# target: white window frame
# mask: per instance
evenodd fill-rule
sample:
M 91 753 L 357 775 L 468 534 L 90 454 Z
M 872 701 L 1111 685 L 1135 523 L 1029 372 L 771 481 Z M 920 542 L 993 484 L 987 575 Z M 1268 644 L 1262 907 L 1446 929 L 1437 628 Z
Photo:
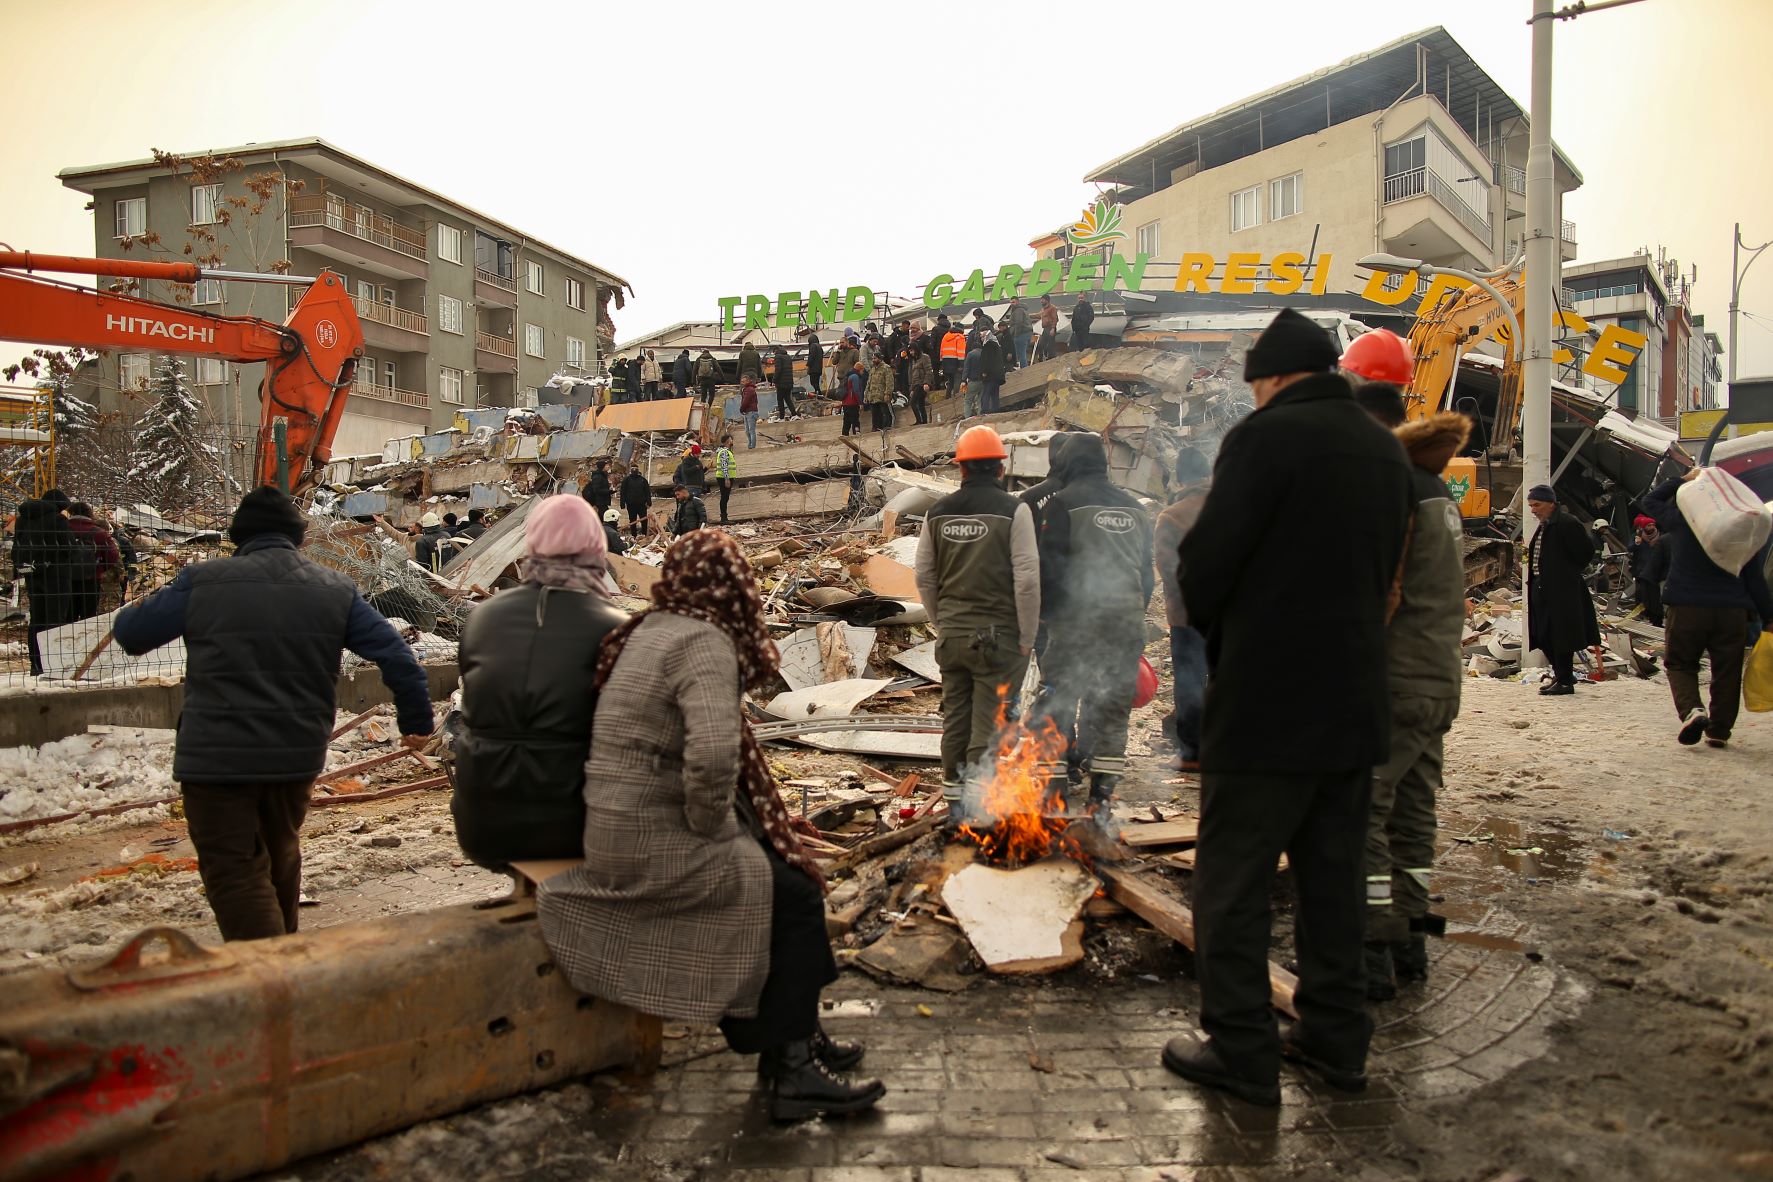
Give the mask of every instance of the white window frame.
M 440 293 L 437 298 L 437 318 L 439 330 L 461 336 L 463 332 L 463 308 L 461 299 Z
M 545 294 L 545 275 L 543 263 L 535 260 L 526 260 L 526 287 L 529 292 L 539 295 Z
M 216 386 L 225 385 L 228 380 L 228 362 L 222 359 L 207 357 L 199 357 L 195 359 L 194 374 L 194 384 L 200 386 Z
M 222 204 L 222 183 L 212 183 L 210 184 L 196 184 L 191 186 L 191 225 L 206 225 L 215 224 L 217 220 L 217 213 Z
M 1261 224 L 1261 185 L 1255 185 L 1233 192 L 1230 196 L 1230 213 L 1231 229 L 1233 233 L 1253 228 Z M 1246 197 L 1252 206 L 1250 220 L 1240 222 L 1240 204 Z
M 398 375 L 397 364 L 393 361 L 384 361 L 384 386 L 389 389 L 398 388 Z
M 1303 171 L 1297 171 L 1291 174 L 1271 180 L 1269 184 L 1269 221 L 1274 221 L 1300 214 L 1303 209 Z M 1282 205 L 1278 198 L 1282 187 L 1290 182 L 1293 199 L 1291 209 L 1286 212 L 1280 212 Z
M 143 197 L 122 198 L 116 201 L 114 211 L 114 238 L 121 239 L 138 237 L 146 232 L 147 199 Z M 134 230 L 129 228 L 133 224 L 137 226 Z
M 462 232 L 459 228 L 439 222 L 437 229 L 437 251 L 439 258 L 457 265 L 462 265 Z
M 585 310 L 585 286 L 583 282 L 570 276 L 565 279 L 566 291 L 566 302 L 569 307 L 579 310 Z
M 193 285 L 191 301 L 193 306 L 210 306 L 223 304 L 225 297 L 225 289 L 222 280 L 207 278 L 201 278 Z
M 118 356 L 118 380 L 120 389 L 127 391 L 142 389 L 151 378 L 151 357 L 145 353 L 125 353 Z
M 461 405 L 463 400 L 463 382 L 464 374 L 462 370 L 449 367 L 439 367 L 439 400 L 443 403 L 453 405 Z
M 1160 254 L 1161 219 L 1139 226 L 1136 231 L 1136 253 L 1156 258 Z
M 532 357 L 545 358 L 545 333 L 542 325 L 534 323 L 525 323 L 524 328 L 524 337 L 525 353 Z
M 583 367 L 585 356 L 585 342 L 581 339 L 569 336 L 565 340 L 565 364 Z
M 519 406 L 533 409 L 539 407 L 539 388 L 534 386 L 524 386 L 521 392 Z
M 374 304 L 378 302 L 377 291 L 377 284 L 369 280 L 359 278 L 356 282 L 356 298 L 367 304 Z

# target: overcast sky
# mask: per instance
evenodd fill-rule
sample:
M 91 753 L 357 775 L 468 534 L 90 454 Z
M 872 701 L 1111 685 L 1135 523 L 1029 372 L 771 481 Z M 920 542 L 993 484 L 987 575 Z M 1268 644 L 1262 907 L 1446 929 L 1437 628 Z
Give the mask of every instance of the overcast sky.
M 1029 238 L 1072 219 L 1091 192 L 1085 172 L 1190 118 L 1438 22 L 1523 106 L 1529 101 L 1529 0 L 1243 0 L 1237 3 L 797 4 L 389 3 L 372 0 L 0 1 L 0 31 L 17 58 L 0 79 L 0 109 L 7 111 L 6 172 L 0 183 L 0 238 L 21 249 L 88 254 L 94 242 L 84 199 L 53 179 L 60 167 L 316 135 L 628 278 L 638 295 L 616 317 L 618 339 L 716 313 L 720 296 L 862 284 L 908 296 L 934 274 L 1027 261 Z M 1773 95 L 1773 0 L 1653 0 L 1557 25 L 1553 134 L 1587 179 L 1566 201 L 1586 261 L 1660 247 L 1699 270 L 1695 302 L 1720 335 L 1726 330 L 1732 222 L 1741 218 L 1749 241 L 1773 239 L 1773 154 L 1764 131 Z M 1773 373 L 1773 261 L 1760 262 L 1744 290 L 1741 373 Z

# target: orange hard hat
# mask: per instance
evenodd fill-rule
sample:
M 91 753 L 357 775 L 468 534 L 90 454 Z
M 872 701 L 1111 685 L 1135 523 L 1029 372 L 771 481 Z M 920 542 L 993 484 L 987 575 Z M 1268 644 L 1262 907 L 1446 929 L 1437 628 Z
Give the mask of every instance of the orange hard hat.
M 969 428 L 961 434 L 957 443 L 955 458 L 957 462 L 1007 459 L 1007 452 L 998 434 L 989 426 L 980 425 Z
M 1413 375 L 1413 357 L 1409 343 L 1388 329 L 1374 329 L 1354 339 L 1340 359 L 1340 369 L 1368 380 L 1407 386 Z

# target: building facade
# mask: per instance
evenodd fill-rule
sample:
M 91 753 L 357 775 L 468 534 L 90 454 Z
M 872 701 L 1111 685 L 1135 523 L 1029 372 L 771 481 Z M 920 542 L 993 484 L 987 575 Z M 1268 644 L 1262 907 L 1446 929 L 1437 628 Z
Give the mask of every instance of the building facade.
M 1692 277 L 1682 277 L 1678 263 L 1660 252 L 1654 257 L 1647 250 L 1627 257 L 1565 266 L 1563 274 L 1563 301 L 1588 322 L 1591 333 L 1614 323 L 1648 337 L 1639 362 L 1628 370 L 1626 382 L 1616 388 L 1604 387 L 1605 392 L 1616 394 L 1616 406 L 1625 413 L 1657 419 L 1672 426 L 1680 412 L 1716 408 L 1722 379 L 1721 342 L 1691 310 Z
M 1480 271 L 1494 268 L 1520 254 L 1525 222 L 1526 114 L 1445 30 L 1437 26 L 1188 122 L 1092 171 L 1085 180 L 1111 189 L 1110 197 L 1122 205 L 1120 255 L 1147 254 L 1152 260 L 1142 286 L 1149 290 L 1173 287 L 1184 255 L 1211 255 L 1218 277 L 1229 254 L 1239 253 L 1269 260 L 1287 251 L 1303 254 L 1311 267 L 1328 254 L 1330 275 L 1309 277 L 1312 290 L 1330 293 L 1362 291 L 1369 277 L 1355 265 L 1366 254 L 1379 252 Z M 1558 200 L 1583 180 L 1572 164 L 1556 153 Z M 1041 257 L 1065 257 L 1072 249 L 1058 233 L 1031 242 Z M 1561 218 L 1563 258 L 1576 257 L 1576 227 Z
M 64 169 L 59 179 L 91 198 L 98 258 L 182 258 L 188 242 L 198 256 L 225 249 L 224 270 L 261 271 L 285 259 L 294 275 L 339 272 L 352 292 L 364 330 L 365 351 L 333 451 L 340 455 L 378 453 L 387 439 L 447 427 L 457 409 L 536 404 L 538 390 L 558 371 L 591 373 L 614 337 L 609 305 L 622 306 L 628 286 L 622 278 L 315 138 L 215 151 L 207 157 L 227 164 L 196 170 L 151 160 Z M 283 320 L 304 289 L 247 281 L 206 281 L 191 287 L 153 282 L 140 285 L 143 296 L 223 314 Z M 257 424 L 262 365 L 235 367 L 201 357 L 190 369 L 213 418 L 246 429 Z M 116 354 L 101 361 L 102 409 L 138 412 L 151 358 L 146 354 Z

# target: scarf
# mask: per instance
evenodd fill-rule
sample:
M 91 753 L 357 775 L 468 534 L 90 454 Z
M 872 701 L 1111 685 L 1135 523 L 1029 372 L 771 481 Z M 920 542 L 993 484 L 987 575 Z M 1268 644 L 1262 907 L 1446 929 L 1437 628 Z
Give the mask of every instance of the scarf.
M 530 556 L 521 560 L 518 567 L 518 576 L 521 581 L 561 590 L 593 593 L 608 598 L 609 592 L 602 563 L 595 566 L 581 564 L 577 556 Z
M 764 622 L 763 602 L 750 566 L 735 540 L 722 530 L 702 529 L 688 533 L 669 548 L 653 593 L 654 605 L 614 629 L 603 642 L 594 682 L 601 692 L 633 630 L 653 611 L 663 611 L 703 621 L 721 630 L 733 644 L 740 674 L 740 688 L 763 689 L 779 669 L 779 654 Z M 766 841 L 785 861 L 824 887 L 824 875 L 797 836 L 759 741 L 741 710 L 741 755 L 738 785 L 762 827 Z

